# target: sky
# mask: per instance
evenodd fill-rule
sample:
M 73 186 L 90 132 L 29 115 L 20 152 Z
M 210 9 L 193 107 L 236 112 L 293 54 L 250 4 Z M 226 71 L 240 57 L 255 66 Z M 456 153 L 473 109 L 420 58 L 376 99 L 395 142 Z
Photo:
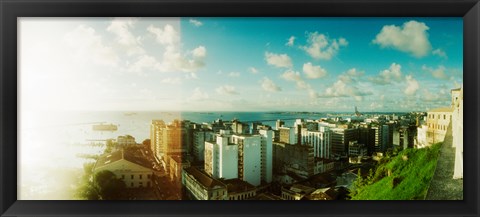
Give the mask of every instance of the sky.
M 24 111 L 237 111 L 311 111 L 315 112 L 338 111 L 353 111 L 356 105 L 361 112 L 382 111 L 425 111 L 433 108 L 450 106 L 450 90 L 461 86 L 463 82 L 463 18 L 286 18 L 186 18 L 19 18 L 19 107 Z

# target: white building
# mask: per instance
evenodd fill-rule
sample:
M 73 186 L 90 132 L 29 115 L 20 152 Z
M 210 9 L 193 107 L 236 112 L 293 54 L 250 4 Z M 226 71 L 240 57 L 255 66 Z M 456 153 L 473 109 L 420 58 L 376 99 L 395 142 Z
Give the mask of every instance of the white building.
M 453 110 L 452 115 L 452 126 L 453 146 L 455 149 L 455 157 L 454 172 L 453 179 L 463 178 L 463 87 L 461 88 L 451 90 L 452 100 L 452 106 Z
M 314 157 L 321 158 L 329 159 L 331 158 L 332 140 L 332 136 L 331 138 L 332 133 L 329 127 L 320 126 L 318 131 L 303 131 L 307 133 L 303 134 L 302 135 L 302 144 L 307 144 L 314 147 Z
M 205 172 L 215 178 L 233 179 L 238 178 L 255 186 L 260 185 L 263 177 L 266 181 L 271 180 L 271 171 L 272 159 L 271 161 L 272 145 L 267 141 L 271 141 L 272 135 L 272 131 L 267 131 L 262 135 L 240 135 L 232 134 L 227 130 L 221 130 L 217 135 L 215 143 L 211 142 L 205 142 Z M 262 138 L 265 138 L 264 145 L 265 151 L 262 155 Z
M 428 143 L 427 142 L 427 134 L 428 126 L 426 125 L 422 125 L 418 127 L 417 128 L 416 146 L 418 148 L 422 148 L 426 147 Z
M 273 131 L 268 129 L 261 129 L 260 128 L 259 133 L 261 136 L 261 157 L 262 173 L 261 171 L 262 178 L 265 182 L 269 183 L 272 181 L 273 161 L 273 144 L 272 146 L 273 140 Z
M 220 130 L 220 133 L 217 135 L 215 143 L 211 142 L 205 142 L 205 172 L 215 178 L 223 178 L 227 179 L 238 178 L 238 145 L 231 142 L 231 138 L 232 136 L 228 130 Z M 260 154 L 260 151 L 257 153 Z
M 436 143 L 443 142 L 445 138 L 446 133 L 451 120 L 452 113 L 452 109 L 451 107 L 447 107 L 445 108 L 439 108 L 428 111 L 427 116 L 427 128 L 428 126 L 427 135 L 427 145 L 431 145 Z
M 200 170 L 194 167 L 184 168 L 183 172 L 182 181 L 187 190 L 187 192 L 191 195 L 192 199 L 201 200 L 228 200 L 227 186 L 223 183 L 211 177 Z
M 234 143 L 238 145 L 238 178 L 251 184 L 257 186 L 261 184 L 261 173 L 262 167 L 261 163 L 262 159 L 261 152 L 261 137 L 258 135 L 232 135 L 233 144 Z
M 158 162 L 162 158 L 164 153 L 165 153 L 165 149 L 164 140 L 166 131 L 165 130 L 166 125 L 164 121 L 160 120 L 153 120 L 151 123 L 150 129 L 150 133 L 151 149 Z
M 110 171 L 116 175 L 116 177 L 122 179 L 128 188 L 145 187 L 151 187 L 152 185 L 151 181 L 153 173 L 153 170 L 148 167 L 149 163 L 142 159 L 136 158 L 132 155 L 122 150 L 120 150 L 110 154 L 106 154 L 100 157 L 96 162 L 93 170 L 94 174 L 104 170 Z
M 117 144 L 120 146 L 124 146 L 135 145 L 137 144 L 134 137 L 130 135 L 127 135 L 123 136 L 118 136 L 117 139 Z

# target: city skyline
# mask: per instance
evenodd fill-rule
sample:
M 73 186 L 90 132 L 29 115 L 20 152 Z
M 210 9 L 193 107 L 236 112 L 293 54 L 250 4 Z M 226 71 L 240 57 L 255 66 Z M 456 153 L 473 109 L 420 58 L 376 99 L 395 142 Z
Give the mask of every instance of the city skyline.
M 341 112 L 352 111 L 355 105 L 362 112 L 380 111 L 391 112 L 424 111 L 433 108 L 450 105 L 450 90 L 463 84 L 463 48 L 463 23 L 461 18 L 201 18 L 34 18 L 21 18 L 19 22 L 20 35 L 19 100 L 21 109 L 25 111 L 87 110 L 125 110 L 134 111 L 147 110 L 170 111 L 314 111 L 318 112 L 337 111 Z

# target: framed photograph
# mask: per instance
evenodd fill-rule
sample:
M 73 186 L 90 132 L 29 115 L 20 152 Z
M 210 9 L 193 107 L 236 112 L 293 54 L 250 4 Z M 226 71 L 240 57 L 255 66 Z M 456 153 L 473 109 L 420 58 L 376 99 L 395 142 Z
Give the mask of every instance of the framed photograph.
M 1 216 L 105 216 L 188 216 L 234 215 L 343 216 L 420 216 L 425 215 L 478 216 L 478 127 L 480 8 L 478 0 L 458 1 L 328 1 L 174 1 L 15 1 L 1 0 L 1 50 L 0 210 Z

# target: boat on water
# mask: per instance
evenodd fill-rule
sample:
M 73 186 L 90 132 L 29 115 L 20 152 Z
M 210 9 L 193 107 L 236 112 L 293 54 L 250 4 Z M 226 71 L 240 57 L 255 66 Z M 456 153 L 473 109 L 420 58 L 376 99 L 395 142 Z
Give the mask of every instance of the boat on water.
M 111 124 L 104 124 L 103 123 L 99 124 L 93 125 L 92 129 L 95 131 L 114 131 L 118 130 L 118 129 L 117 125 Z

